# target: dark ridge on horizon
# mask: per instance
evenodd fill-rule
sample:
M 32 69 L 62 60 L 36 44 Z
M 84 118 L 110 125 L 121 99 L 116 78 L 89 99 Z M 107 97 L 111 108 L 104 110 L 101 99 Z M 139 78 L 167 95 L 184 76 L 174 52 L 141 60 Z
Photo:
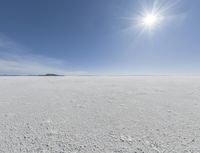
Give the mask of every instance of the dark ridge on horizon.
M 56 74 L 52 73 L 48 73 L 46 74 L 34 74 L 36 75 L 32 74 L 20 74 L 22 75 L 18 74 L 0 74 L 0 76 L 66 76 L 64 75 Z
M 16 76 L 29 76 L 48 77 L 48 76 L 51 77 L 68 76 L 97 76 L 101 77 L 105 76 L 110 77 L 117 77 L 124 76 L 122 77 L 141 76 L 141 77 L 144 76 L 148 77 L 155 76 L 179 76 L 181 75 L 177 74 L 64 74 L 66 75 L 62 74 L 48 73 L 44 74 L 0 74 L 0 77 L 7 76 L 11 76 L 9 77 Z M 183 73 L 181 76 L 187 76 L 189 75 L 185 75 Z M 200 76 L 198 75 L 191 75 L 194 76 Z M 190 74 L 189 76 L 191 76 Z

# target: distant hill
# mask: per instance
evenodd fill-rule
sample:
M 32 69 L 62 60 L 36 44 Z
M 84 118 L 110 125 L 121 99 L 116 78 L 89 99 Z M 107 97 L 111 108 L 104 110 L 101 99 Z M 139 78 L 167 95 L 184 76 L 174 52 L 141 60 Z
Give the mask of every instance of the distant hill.
M 0 76 L 65 76 L 63 75 L 56 74 L 50 73 L 46 74 L 36 75 L 19 75 L 5 74 L 0 74 Z
M 65 75 L 54 74 L 48 73 L 50 74 L 38 75 L 41 76 L 63 76 Z

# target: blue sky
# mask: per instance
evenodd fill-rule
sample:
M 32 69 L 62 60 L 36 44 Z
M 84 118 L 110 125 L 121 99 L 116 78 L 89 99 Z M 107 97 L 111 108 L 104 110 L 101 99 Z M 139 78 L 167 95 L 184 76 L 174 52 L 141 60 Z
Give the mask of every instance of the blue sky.
M 190 73 L 199 74 L 200 70 L 200 22 L 199 18 L 200 12 L 200 0 L 176 0 L 176 5 L 174 0 L 58 0 L 0 0 L 0 74 L 36 74 L 47 73 L 80 74 L 84 73 L 93 74 L 153 74 Z M 153 32 L 143 31 L 142 27 L 136 27 L 135 19 L 144 9 L 150 9 L 155 2 L 164 8 L 170 6 L 165 13 L 165 17 L 159 27 L 154 29 Z

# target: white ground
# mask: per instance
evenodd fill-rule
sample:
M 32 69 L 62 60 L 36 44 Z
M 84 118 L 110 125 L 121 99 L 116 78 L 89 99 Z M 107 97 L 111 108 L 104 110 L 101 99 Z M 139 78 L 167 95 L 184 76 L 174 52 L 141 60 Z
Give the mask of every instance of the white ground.
M 104 77 L 83 76 L 81 77 L 0 77 L 0 153 L 19 153 L 23 152 L 32 153 L 72 153 L 156 153 L 200 153 L 200 77 L 176 77 L 156 76 Z

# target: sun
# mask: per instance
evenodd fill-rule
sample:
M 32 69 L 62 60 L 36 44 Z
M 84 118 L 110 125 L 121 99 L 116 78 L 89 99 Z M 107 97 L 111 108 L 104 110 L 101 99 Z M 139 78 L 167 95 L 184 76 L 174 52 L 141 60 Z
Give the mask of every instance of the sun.
M 133 27 L 138 32 L 138 36 L 145 34 L 145 33 L 150 35 L 151 37 L 156 31 L 160 31 L 163 30 L 166 26 L 164 25 L 168 25 L 172 20 L 173 19 L 177 17 L 177 15 L 173 15 L 172 13 L 175 8 L 179 2 L 179 0 L 165 0 L 167 1 L 155 0 L 149 1 L 149 2 L 145 0 L 141 0 L 139 3 L 139 8 L 134 16 L 129 19 L 133 22 L 131 22 L 131 28 Z
M 158 29 L 160 29 L 160 28 L 162 24 L 166 18 L 166 16 L 161 12 L 163 11 L 155 10 L 150 10 L 148 11 L 144 11 L 139 14 L 141 15 L 138 15 L 135 21 L 137 27 L 141 29 L 143 33 L 144 32 L 146 31 L 151 33 Z
M 153 27 L 157 24 L 159 19 L 158 19 L 157 15 L 151 14 L 147 14 L 147 15 L 143 17 L 142 22 L 145 26 L 152 27 Z
M 139 19 L 140 25 L 141 25 L 145 28 L 151 30 L 157 27 L 161 22 L 163 18 L 160 14 L 156 13 L 148 13 L 140 17 L 140 21 Z

